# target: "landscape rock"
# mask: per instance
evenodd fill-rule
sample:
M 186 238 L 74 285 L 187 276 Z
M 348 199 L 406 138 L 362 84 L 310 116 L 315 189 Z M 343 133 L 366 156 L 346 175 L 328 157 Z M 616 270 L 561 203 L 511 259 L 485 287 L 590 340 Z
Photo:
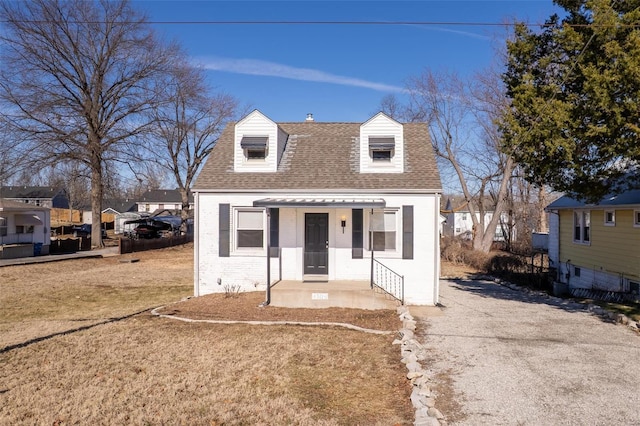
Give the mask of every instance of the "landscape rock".
M 438 419 L 444 419 L 444 415 L 437 409 L 433 407 L 431 408 L 429 408 L 428 411 L 429 416 L 434 417 Z

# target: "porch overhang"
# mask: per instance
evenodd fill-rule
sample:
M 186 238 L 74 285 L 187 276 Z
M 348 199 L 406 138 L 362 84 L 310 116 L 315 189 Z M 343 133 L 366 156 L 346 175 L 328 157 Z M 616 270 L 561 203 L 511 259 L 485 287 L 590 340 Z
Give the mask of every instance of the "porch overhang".
M 341 208 L 382 208 L 386 207 L 386 203 L 384 199 L 333 198 L 267 198 L 253 201 L 253 207 L 281 208 L 318 207 Z

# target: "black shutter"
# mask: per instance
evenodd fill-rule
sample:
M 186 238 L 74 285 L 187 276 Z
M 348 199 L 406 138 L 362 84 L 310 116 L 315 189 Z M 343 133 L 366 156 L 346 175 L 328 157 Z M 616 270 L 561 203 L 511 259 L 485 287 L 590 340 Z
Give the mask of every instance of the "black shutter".
M 363 259 L 363 209 L 352 209 L 352 259 Z
M 279 257 L 279 208 L 270 208 L 270 257 Z
M 219 257 L 229 257 L 230 253 L 230 204 L 219 204 Z
M 403 226 L 402 234 L 403 238 L 402 243 L 402 251 L 403 259 L 413 259 L 413 241 L 414 223 L 413 206 L 402 206 L 402 228 Z

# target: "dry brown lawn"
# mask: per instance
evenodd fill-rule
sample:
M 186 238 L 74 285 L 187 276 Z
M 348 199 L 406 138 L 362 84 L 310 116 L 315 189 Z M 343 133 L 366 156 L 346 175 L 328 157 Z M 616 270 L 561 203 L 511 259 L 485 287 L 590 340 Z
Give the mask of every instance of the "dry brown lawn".
M 0 425 L 29 424 L 152 424 L 218 425 L 271 424 L 412 424 L 413 418 L 405 367 L 399 362 L 399 348 L 390 344 L 394 335 L 375 335 L 334 327 L 230 325 L 180 322 L 152 316 L 148 309 L 167 304 L 167 312 L 195 318 L 345 322 L 380 330 L 397 329 L 400 324 L 395 313 L 388 311 L 366 311 L 345 309 L 307 310 L 256 307 L 265 294 L 246 294 L 234 299 L 214 295 L 171 304 L 192 293 L 193 255 L 191 246 L 123 256 L 140 258 L 138 263 L 122 263 L 120 257 L 78 260 L 0 268 Z

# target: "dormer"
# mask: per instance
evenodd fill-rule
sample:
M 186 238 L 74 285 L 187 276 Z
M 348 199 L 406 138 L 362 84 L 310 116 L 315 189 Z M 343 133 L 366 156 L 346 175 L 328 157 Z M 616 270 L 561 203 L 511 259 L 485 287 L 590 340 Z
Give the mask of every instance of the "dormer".
M 403 125 L 385 114 L 380 112 L 360 126 L 360 173 L 402 173 L 404 170 L 404 148 Z
M 234 137 L 234 172 L 276 172 L 280 160 L 285 148 L 288 136 L 278 125 L 259 111 L 255 110 L 236 123 Z

